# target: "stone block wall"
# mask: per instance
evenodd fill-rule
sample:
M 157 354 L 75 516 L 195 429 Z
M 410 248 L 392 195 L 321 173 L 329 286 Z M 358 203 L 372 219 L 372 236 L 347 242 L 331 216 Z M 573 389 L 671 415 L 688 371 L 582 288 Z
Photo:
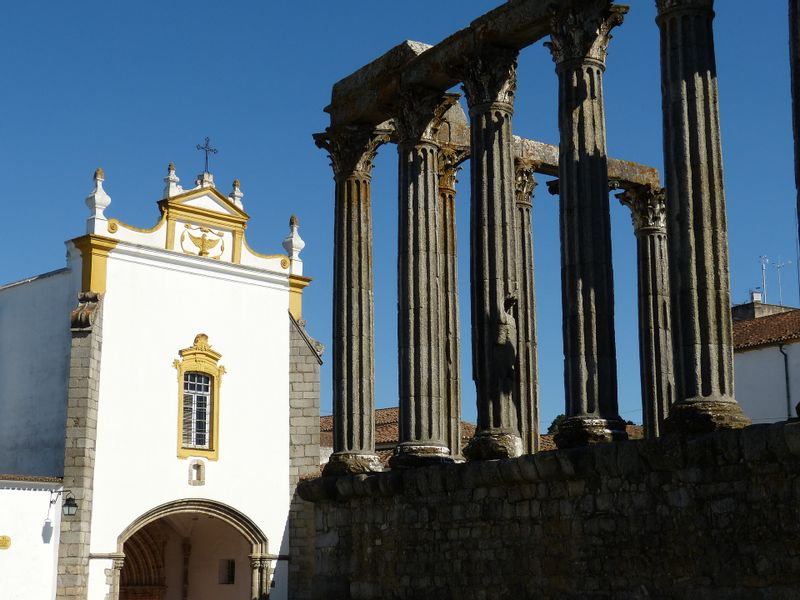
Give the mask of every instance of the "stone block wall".
M 289 560 L 289 597 L 293 600 L 305 600 L 311 597 L 310 585 L 313 572 L 314 554 L 313 550 L 314 520 L 313 505 L 301 499 L 296 493 L 296 487 L 301 478 L 316 477 L 320 472 L 320 373 L 322 346 L 307 335 L 304 321 L 297 322 L 290 314 L 290 486 L 291 500 L 289 518 L 290 555 Z
M 61 519 L 58 554 L 56 600 L 84 600 L 88 592 L 89 556 L 94 473 L 102 341 L 102 298 L 97 294 L 81 293 L 77 307 L 71 314 L 71 340 L 67 398 L 67 413 L 65 440 L 63 488 L 71 491 L 78 505 L 75 516 L 65 516 Z M 66 491 L 59 499 L 59 510 L 65 499 Z
M 300 483 L 299 493 L 316 504 L 314 598 L 336 599 L 481 600 L 631 598 L 798 598 L 800 588 L 800 421 L 756 426 L 690 438 L 674 435 L 657 439 L 604 444 L 589 448 L 550 451 L 508 460 L 487 461 L 376 474 L 321 478 Z

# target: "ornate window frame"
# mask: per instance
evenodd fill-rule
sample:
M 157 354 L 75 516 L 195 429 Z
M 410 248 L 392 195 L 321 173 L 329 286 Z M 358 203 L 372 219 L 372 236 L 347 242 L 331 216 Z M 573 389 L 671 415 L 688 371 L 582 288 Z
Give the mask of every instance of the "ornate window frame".
M 174 360 L 173 365 L 177 369 L 178 392 L 178 413 L 177 454 L 178 458 L 185 459 L 192 457 L 203 457 L 209 460 L 217 460 L 219 451 L 219 421 L 220 387 L 222 375 L 226 372 L 224 366 L 218 364 L 221 354 L 212 349 L 206 334 L 200 333 L 195 336 L 193 346 L 178 351 L 181 359 Z M 210 441 L 208 449 L 183 447 L 184 375 L 188 372 L 198 372 L 208 375 L 212 380 Z

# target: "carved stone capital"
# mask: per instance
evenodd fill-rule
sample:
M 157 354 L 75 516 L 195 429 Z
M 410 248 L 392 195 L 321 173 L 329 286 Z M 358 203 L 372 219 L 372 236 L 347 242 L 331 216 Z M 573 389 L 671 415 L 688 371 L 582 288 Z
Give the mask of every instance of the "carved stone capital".
M 390 140 L 390 133 L 388 129 L 377 129 L 373 126 L 353 125 L 328 127 L 324 133 L 313 134 L 316 146 L 327 151 L 336 177 L 347 177 L 356 172 L 370 175 L 375 157 L 379 146 Z
M 466 62 L 455 65 L 451 69 L 452 73 L 462 80 L 464 92 L 470 108 L 491 103 L 501 103 L 513 107 L 514 98 L 517 80 L 517 59 L 519 51 L 515 49 L 496 46 L 485 46 L 479 54 L 467 58 Z
M 91 330 L 93 323 L 95 314 L 99 305 L 101 297 L 99 294 L 92 292 L 80 292 L 78 300 L 78 305 L 71 313 L 70 317 L 72 330 Z
M 458 94 L 447 94 L 443 96 L 438 92 L 433 92 L 427 89 L 414 88 L 401 92 L 395 105 L 395 111 L 394 124 L 399 144 L 416 144 L 420 142 L 434 142 L 435 136 L 444 120 L 444 115 L 458 100 Z
M 709 13 L 713 12 L 714 0 L 656 0 L 656 4 L 659 16 L 667 13 L 690 12 L 705 12 Z
M 631 209 L 631 214 L 634 230 L 637 234 L 647 232 L 659 232 L 664 233 L 666 229 L 666 211 L 665 192 L 664 188 L 655 188 L 648 186 L 637 186 L 628 189 L 617 195 L 621 203 Z
M 551 18 L 551 40 L 544 45 L 550 49 L 553 59 L 557 66 L 574 61 L 592 60 L 604 64 L 606 58 L 608 43 L 612 37 L 610 33 L 612 28 L 622 23 L 628 10 L 628 6 L 613 5 L 609 8 L 604 7 L 602 3 L 593 3 L 579 8 L 570 6 L 564 9 L 554 9 Z
M 531 206 L 533 192 L 537 184 L 535 177 L 536 162 L 528 159 L 517 158 L 515 161 L 515 197 L 517 206 L 521 204 Z
M 560 195 L 560 179 L 553 179 L 546 182 L 546 185 L 550 194 L 556 196 Z
M 439 187 L 444 189 L 455 190 L 456 179 L 458 171 L 461 169 L 460 164 L 469 157 L 470 152 L 468 148 L 460 148 L 448 144 L 440 146 L 438 157 L 438 165 Z

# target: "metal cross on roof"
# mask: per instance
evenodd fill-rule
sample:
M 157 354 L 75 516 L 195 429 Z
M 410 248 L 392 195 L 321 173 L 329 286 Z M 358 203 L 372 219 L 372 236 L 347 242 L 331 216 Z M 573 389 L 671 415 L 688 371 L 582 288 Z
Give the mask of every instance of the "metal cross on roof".
M 205 165 L 204 172 L 207 173 L 209 172 L 208 160 L 209 158 L 209 153 L 214 154 L 218 153 L 218 150 L 210 146 L 210 137 L 205 137 L 204 145 L 196 145 L 197 149 L 205 152 Z

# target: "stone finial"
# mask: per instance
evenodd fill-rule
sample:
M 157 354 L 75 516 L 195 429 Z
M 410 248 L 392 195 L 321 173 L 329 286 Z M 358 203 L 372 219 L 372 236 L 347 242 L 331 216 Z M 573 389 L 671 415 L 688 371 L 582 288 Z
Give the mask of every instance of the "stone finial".
M 229 198 L 238 208 L 243 209 L 242 199 L 244 195 L 240 188 L 240 182 L 238 179 L 234 179 L 232 186 L 232 190 L 230 194 L 229 193 Z
M 302 261 L 298 256 L 305 246 L 305 242 L 300 236 L 298 232 L 298 220 L 295 215 L 291 215 L 289 224 L 290 226 L 290 233 L 282 242 L 283 247 L 289 256 L 291 262 L 290 269 L 290 274 L 297 275 L 302 275 Z
M 184 191 L 182 187 L 178 184 L 180 180 L 176 175 L 174 163 L 170 162 L 168 166 L 168 174 L 164 179 L 165 185 L 163 193 L 165 198 L 169 198 L 178 195 Z
M 111 198 L 103 188 L 104 172 L 102 168 L 97 168 L 93 177 L 95 185 L 93 191 L 85 200 L 85 202 L 90 211 L 90 216 L 87 222 L 87 233 L 92 234 L 107 234 L 107 220 L 104 214 L 104 210 L 111 204 Z
M 207 172 L 203 172 L 196 177 L 195 184 L 196 185 L 195 189 L 202 188 L 209 188 L 214 187 L 214 182 L 213 175 Z

